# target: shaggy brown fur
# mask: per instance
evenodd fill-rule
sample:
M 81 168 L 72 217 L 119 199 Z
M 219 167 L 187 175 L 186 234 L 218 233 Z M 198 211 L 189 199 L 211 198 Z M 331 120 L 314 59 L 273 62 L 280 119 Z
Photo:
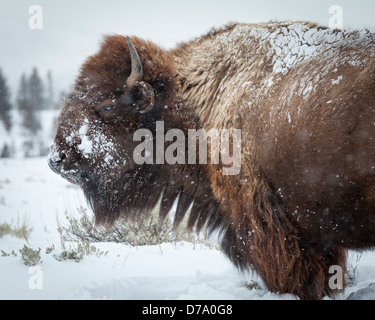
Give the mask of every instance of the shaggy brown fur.
M 271 291 L 296 294 L 302 299 L 319 299 L 326 295 L 333 296 L 338 292 L 328 286 L 330 265 L 338 265 L 346 271 L 346 250 L 371 248 L 375 242 L 375 35 L 369 32 L 349 32 L 328 29 L 309 23 L 272 23 L 257 25 L 235 24 L 213 32 L 168 52 L 151 43 L 132 37 L 144 69 L 143 84 L 130 89 L 125 84 L 131 70 L 129 50 L 123 36 L 106 36 L 98 54 L 91 56 L 83 66 L 74 90 L 61 113 L 54 145 L 51 150 L 50 165 L 53 170 L 82 187 L 93 209 L 98 223 L 110 224 L 121 215 L 136 219 L 146 214 L 161 200 L 161 218 L 165 217 L 178 198 L 175 224 L 179 224 L 193 202 L 188 222 L 190 229 L 220 230 L 223 250 L 238 268 L 256 270 Z M 223 176 L 222 165 L 136 164 L 132 156 L 137 143 L 132 140 L 136 129 L 147 128 L 156 136 L 155 121 L 164 121 L 166 130 L 179 127 L 187 137 L 187 130 L 193 128 L 216 129 L 237 128 L 242 130 L 242 166 L 239 175 Z M 151 94 L 156 98 L 152 106 L 147 98 Z M 152 92 L 141 91 L 150 85 Z

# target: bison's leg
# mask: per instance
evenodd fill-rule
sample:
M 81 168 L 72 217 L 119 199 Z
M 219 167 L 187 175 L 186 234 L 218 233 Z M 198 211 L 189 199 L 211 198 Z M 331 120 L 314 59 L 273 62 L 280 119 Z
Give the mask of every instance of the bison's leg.
M 300 242 L 301 257 L 303 262 L 305 276 L 304 277 L 305 281 L 302 290 L 298 295 L 303 299 L 319 299 L 325 296 L 333 297 L 342 291 L 345 286 L 345 282 L 344 275 L 346 271 L 346 250 L 342 248 L 325 248 L 317 244 L 303 243 Z
M 271 281 L 267 281 L 268 273 L 263 276 L 269 284 L 270 288 L 281 293 L 291 293 L 296 295 L 302 299 L 320 299 L 325 296 L 333 297 L 342 291 L 345 285 L 344 274 L 346 270 L 346 251 L 341 248 L 327 248 L 299 239 L 295 244 L 292 239 L 287 239 L 284 247 L 286 252 L 279 266 L 274 266 L 276 271 L 274 277 Z
M 301 238 L 296 230 L 289 224 L 287 219 L 280 210 L 270 212 L 263 208 L 261 214 L 243 216 L 241 220 L 236 220 L 227 231 L 222 244 L 224 251 L 239 268 L 255 270 L 259 274 L 270 291 L 280 293 L 289 293 L 297 295 L 300 299 L 321 299 L 324 295 L 333 296 L 338 292 L 339 284 L 332 286 L 335 281 L 330 284 L 329 279 L 339 274 L 329 273 L 330 266 L 339 266 L 344 274 L 346 262 L 346 254 L 342 248 L 328 249 Z

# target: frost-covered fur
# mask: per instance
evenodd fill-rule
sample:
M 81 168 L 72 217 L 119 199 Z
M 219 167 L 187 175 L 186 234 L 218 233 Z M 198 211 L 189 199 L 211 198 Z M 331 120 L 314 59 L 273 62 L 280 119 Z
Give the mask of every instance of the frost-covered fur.
M 124 36 L 106 37 L 99 53 L 89 58 L 82 68 L 75 89 L 60 116 L 58 130 L 50 158 L 51 168 L 71 181 L 81 185 L 100 223 L 112 223 L 120 214 L 138 219 L 161 199 L 161 216 L 165 217 L 177 198 L 176 224 L 180 223 L 190 206 L 189 228 L 221 230 L 222 249 L 238 267 L 257 271 L 270 291 L 292 293 L 303 299 L 318 299 L 326 295 L 332 296 L 339 291 L 329 285 L 329 267 L 338 265 L 345 271 L 347 249 L 365 249 L 375 245 L 375 32 L 367 30 L 350 32 L 329 29 L 309 23 L 274 23 L 265 24 L 234 24 L 215 31 L 170 51 L 165 51 L 149 42 L 132 37 L 144 68 L 144 81 L 152 86 L 155 94 L 155 104 L 150 112 L 138 112 L 146 103 L 141 93 L 124 85 L 130 72 L 130 57 Z M 165 120 L 166 130 L 177 127 L 185 132 L 190 128 L 219 129 L 237 128 L 242 130 L 242 164 L 240 174 L 231 176 L 222 175 L 223 165 L 135 165 L 132 156 L 135 145 L 131 136 L 137 128 L 147 128 L 154 132 L 157 120 Z M 101 115 L 99 106 L 109 102 L 117 107 L 107 116 Z

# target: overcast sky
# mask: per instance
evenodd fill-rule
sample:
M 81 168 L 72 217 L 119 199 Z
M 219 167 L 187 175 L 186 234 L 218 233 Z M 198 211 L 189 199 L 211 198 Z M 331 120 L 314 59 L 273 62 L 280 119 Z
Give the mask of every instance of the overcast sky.
M 190 0 L 186 1 L 168 0 L 63 0 L 1 0 L 0 9 L 0 65 L 13 91 L 18 88 L 19 78 L 23 72 L 30 73 L 34 66 L 38 68 L 42 76 L 46 76 L 47 70 L 52 70 L 55 82 L 56 90 L 68 89 L 72 84 L 81 64 L 87 56 L 96 52 L 103 34 L 113 33 L 139 36 L 153 41 L 166 48 L 172 48 L 177 42 L 186 41 L 205 33 L 213 26 L 220 26 L 229 22 L 263 22 L 271 20 L 310 20 L 327 26 L 331 15 L 328 8 L 333 5 L 340 5 L 343 10 L 343 25 L 347 28 L 375 27 L 375 0 L 262 0 L 258 1 L 246 0 Z M 29 20 L 33 15 L 28 12 L 31 5 L 38 5 L 42 8 L 43 18 L 43 29 L 33 30 L 29 28 Z

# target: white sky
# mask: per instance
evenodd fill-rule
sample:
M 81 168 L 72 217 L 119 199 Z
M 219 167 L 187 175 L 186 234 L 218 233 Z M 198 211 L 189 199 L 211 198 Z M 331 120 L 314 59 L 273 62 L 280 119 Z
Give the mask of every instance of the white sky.
M 103 34 L 113 33 L 135 35 L 151 40 L 167 48 L 173 47 L 177 42 L 186 41 L 207 32 L 212 26 L 220 26 L 229 22 L 265 22 L 271 20 L 310 20 L 327 26 L 331 16 L 328 11 L 331 5 L 340 5 L 343 10 L 343 21 L 344 27 L 354 28 L 375 27 L 375 0 L 257 0 L 178 0 L 100 0 L 0 0 L 0 67 L 7 78 L 13 92 L 13 98 L 23 71 L 30 74 L 32 67 L 36 66 L 44 78 L 49 68 L 53 73 L 56 90 L 67 89 L 72 84 L 81 64 L 87 56 L 96 52 Z M 28 25 L 31 15 L 28 8 L 32 5 L 40 5 L 43 10 L 43 30 L 31 30 Z

